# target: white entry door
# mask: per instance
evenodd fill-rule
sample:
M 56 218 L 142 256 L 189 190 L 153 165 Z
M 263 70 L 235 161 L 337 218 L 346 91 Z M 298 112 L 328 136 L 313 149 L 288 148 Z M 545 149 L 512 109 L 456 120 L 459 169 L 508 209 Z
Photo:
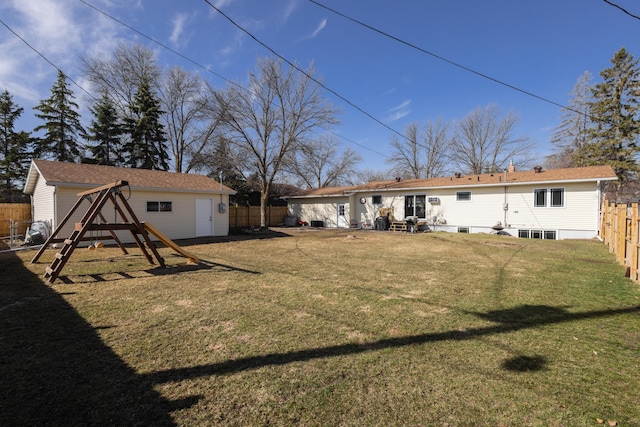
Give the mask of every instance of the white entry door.
M 337 227 L 342 228 L 348 228 L 349 226 L 349 222 L 346 217 L 346 205 L 341 203 L 337 205 Z
M 209 198 L 196 198 L 196 237 L 207 236 L 213 236 L 213 199 Z

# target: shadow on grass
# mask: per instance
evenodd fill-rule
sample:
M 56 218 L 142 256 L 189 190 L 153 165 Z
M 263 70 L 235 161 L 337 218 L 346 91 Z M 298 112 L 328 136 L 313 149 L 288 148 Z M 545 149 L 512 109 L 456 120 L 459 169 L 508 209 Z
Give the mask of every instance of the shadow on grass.
M 153 389 L 153 384 L 139 375 L 102 342 L 95 329 L 79 315 L 60 295 L 42 283 L 41 279 L 26 269 L 19 258 L 13 254 L 1 254 L 0 259 L 1 273 L 0 290 L 0 425 L 8 426 L 25 425 L 143 425 L 166 426 L 175 425 L 169 412 L 195 404 L 200 397 L 194 396 L 180 401 L 168 401 Z
M 141 272 L 147 275 L 157 276 L 172 275 L 188 272 L 207 271 L 215 269 L 221 271 L 231 271 L 249 274 L 263 274 L 257 271 L 245 269 L 229 265 L 200 260 L 198 264 L 184 264 L 161 267 L 157 266 L 153 268 L 140 270 L 136 272 L 131 271 L 127 272 L 121 271 L 116 271 L 103 274 L 99 273 L 71 275 L 62 275 L 57 278 L 61 283 L 68 284 L 92 283 L 101 282 L 112 282 L 120 280 L 131 279 L 144 276 L 136 275 Z
M 237 359 L 213 364 L 155 372 L 144 375 L 153 383 L 165 383 L 206 376 L 234 373 L 269 366 L 274 366 L 322 358 L 350 355 L 391 348 L 445 341 L 464 341 L 484 336 L 507 333 L 546 325 L 633 313 L 640 313 L 640 306 L 633 306 L 624 308 L 587 312 L 571 313 L 562 308 L 547 306 L 536 306 L 524 305 L 514 308 L 484 313 L 473 313 L 478 316 L 499 323 L 492 326 L 462 330 L 456 330 L 439 333 L 431 333 L 386 339 L 362 344 L 345 344 L 284 353 L 277 353 Z M 540 370 L 544 368 L 547 359 L 540 356 L 520 356 L 502 363 L 504 369 L 522 372 Z

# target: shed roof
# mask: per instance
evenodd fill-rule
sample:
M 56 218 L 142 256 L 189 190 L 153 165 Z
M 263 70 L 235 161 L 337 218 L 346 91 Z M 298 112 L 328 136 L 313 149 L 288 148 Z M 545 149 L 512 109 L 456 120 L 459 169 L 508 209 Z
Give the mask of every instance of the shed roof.
M 329 187 L 307 190 L 291 196 L 289 198 L 304 197 L 322 197 L 346 195 L 358 192 L 364 192 L 421 189 L 487 186 L 520 185 L 540 183 L 558 183 L 600 181 L 613 181 L 618 179 L 613 169 L 606 166 L 596 166 L 575 168 L 553 169 L 548 170 L 512 171 L 502 173 L 471 175 L 457 175 L 426 179 L 405 179 L 370 182 L 362 185 L 339 187 Z
M 130 188 L 154 190 L 167 190 L 187 192 L 189 191 L 196 192 L 235 194 L 234 190 L 204 175 L 171 172 L 143 169 L 114 167 L 110 166 L 40 160 L 33 160 L 28 174 L 23 193 L 33 194 L 37 180 L 38 175 L 42 176 L 48 185 L 83 187 L 90 188 L 97 187 L 121 180 L 128 181 Z

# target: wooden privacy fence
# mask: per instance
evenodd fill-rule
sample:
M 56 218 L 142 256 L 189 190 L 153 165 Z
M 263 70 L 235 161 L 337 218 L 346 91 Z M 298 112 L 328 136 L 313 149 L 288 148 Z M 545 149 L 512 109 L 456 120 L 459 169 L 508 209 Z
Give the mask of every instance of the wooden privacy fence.
M 18 225 L 17 233 L 23 234 L 29 225 L 31 218 L 31 205 L 28 203 L 0 203 L 0 237 L 9 236 L 10 232 L 10 221 L 12 220 Z
M 229 227 L 232 229 L 238 229 L 252 227 L 260 227 L 261 223 L 260 218 L 260 206 L 230 206 L 228 211 L 229 213 Z M 267 226 L 276 226 L 284 223 L 288 210 L 287 206 L 267 206 Z
M 608 245 L 610 252 L 615 253 L 618 262 L 627 268 L 627 276 L 636 281 L 640 281 L 639 273 L 640 267 L 640 220 L 638 203 L 626 204 L 617 204 L 613 202 L 604 201 L 601 212 L 601 218 L 600 237 L 604 243 Z

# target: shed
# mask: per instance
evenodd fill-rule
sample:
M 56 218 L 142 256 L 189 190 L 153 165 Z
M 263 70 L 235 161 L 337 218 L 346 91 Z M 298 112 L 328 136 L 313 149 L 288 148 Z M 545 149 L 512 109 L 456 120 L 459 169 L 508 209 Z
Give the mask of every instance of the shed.
M 229 231 L 228 205 L 230 197 L 235 191 L 219 182 L 204 175 L 180 173 L 153 170 L 39 160 L 33 160 L 30 166 L 23 192 L 31 196 L 32 208 L 32 220 L 37 221 L 47 221 L 55 228 L 78 200 L 78 193 L 117 181 L 127 181 L 129 185 L 122 190 L 129 203 L 139 220 L 149 222 L 171 239 L 181 239 L 211 236 L 226 236 Z M 84 212 L 77 212 L 77 218 L 72 217 L 61 232 L 70 234 L 74 223 L 79 221 Z M 101 212 L 109 220 L 116 217 L 116 212 Z M 128 242 L 130 237 L 122 234 L 123 241 Z

